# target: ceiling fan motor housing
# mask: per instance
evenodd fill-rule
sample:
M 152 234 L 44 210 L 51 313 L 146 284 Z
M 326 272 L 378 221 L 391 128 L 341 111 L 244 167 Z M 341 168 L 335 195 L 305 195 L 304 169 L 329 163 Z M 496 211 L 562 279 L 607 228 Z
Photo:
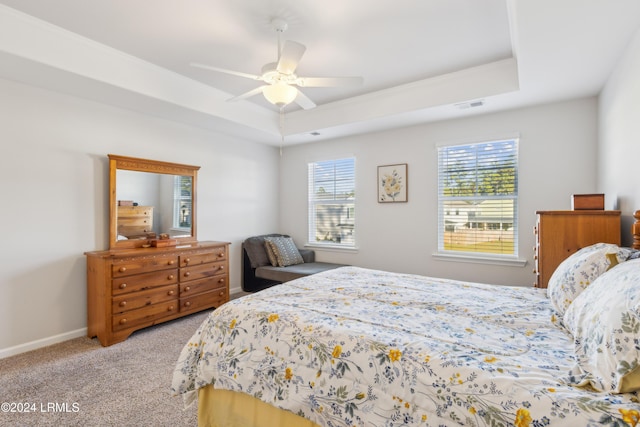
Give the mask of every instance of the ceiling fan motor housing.
M 270 84 L 274 84 L 280 82 L 288 84 L 296 84 L 298 77 L 294 74 L 286 74 L 281 72 L 277 70 L 277 63 L 273 62 L 267 64 L 262 67 L 262 80 L 266 83 Z
M 285 32 L 288 28 L 288 24 L 284 19 L 279 17 L 276 17 L 271 20 L 271 25 L 274 30 L 278 32 Z

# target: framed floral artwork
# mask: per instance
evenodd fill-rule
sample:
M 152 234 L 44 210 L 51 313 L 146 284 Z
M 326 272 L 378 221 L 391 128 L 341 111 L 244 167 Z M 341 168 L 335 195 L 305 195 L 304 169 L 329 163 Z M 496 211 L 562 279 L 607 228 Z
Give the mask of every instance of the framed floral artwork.
M 378 166 L 378 203 L 387 203 L 408 202 L 408 194 L 407 190 L 408 186 L 407 164 L 397 164 L 391 165 Z

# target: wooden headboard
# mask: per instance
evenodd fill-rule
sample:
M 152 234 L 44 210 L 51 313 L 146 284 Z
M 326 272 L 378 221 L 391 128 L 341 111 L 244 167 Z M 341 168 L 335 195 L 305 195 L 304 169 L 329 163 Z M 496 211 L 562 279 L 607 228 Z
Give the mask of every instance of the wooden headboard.
M 633 238 L 632 247 L 635 249 L 640 249 L 640 210 L 636 210 L 634 214 L 635 221 L 633 225 L 632 226 L 632 232 Z

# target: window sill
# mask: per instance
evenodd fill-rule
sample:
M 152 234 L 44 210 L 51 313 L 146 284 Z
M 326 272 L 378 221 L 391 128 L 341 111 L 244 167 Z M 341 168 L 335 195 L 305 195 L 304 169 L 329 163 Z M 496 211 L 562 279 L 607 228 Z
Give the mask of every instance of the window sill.
M 319 251 L 338 252 L 342 252 L 357 253 L 359 250 L 359 248 L 354 246 L 352 247 L 343 246 L 328 244 L 317 244 L 307 243 L 303 246 L 306 248 L 315 250 Z
M 484 255 L 465 253 L 458 254 L 446 252 L 436 252 L 431 255 L 437 259 L 444 261 L 455 262 L 462 262 L 482 264 L 487 264 L 518 267 L 525 267 L 528 261 L 525 259 L 513 257 L 495 257 Z

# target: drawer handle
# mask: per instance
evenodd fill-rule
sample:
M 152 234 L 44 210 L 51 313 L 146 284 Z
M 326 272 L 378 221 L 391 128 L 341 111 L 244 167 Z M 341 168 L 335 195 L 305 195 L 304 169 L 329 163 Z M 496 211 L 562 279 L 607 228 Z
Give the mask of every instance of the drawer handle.
M 190 258 L 186 258 L 185 260 L 185 264 L 191 263 L 190 262 Z
M 123 301 L 119 303 L 120 308 L 121 307 L 125 307 L 127 303 L 126 301 Z
M 124 267 L 120 267 L 119 269 L 119 273 L 120 271 L 121 273 L 126 271 L 127 270 L 126 267 L 122 266 Z
M 169 306 L 168 309 L 168 311 L 173 311 L 174 310 L 174 306 Z
M 190 307 L 192 303 L 189 301 L 188 301 L 184 303 L 185 307 Z
M 125 283 L 123 283 L 119 285 L 120 290 L 121 289 L 125 289 L 127 286 L 127 284 Z
M 123 325 L 127 323 L 127 319 L 125 318 L 124 318 L 120 320 L 119 323 L 121 325 Z
M 219 269 L 220 270 L 224 270 L 224 266 L 219 266 L 218 270 Z
M 189 273 L 188 271 L 184 273 L 185 278 L 186 277 L 189 277 L 190 275 L 190 271 Z
M 176 262 L 173 260 L 169 260 L 168 263 L 168 265 L 172 265 Z
M 191 289 L 190 286 L 186 286 L 184 289 L 185 292 L 189 291 Z
M 223 252 L 221 253 L 219 253 L 218 256 L 219 258 L 223 258 L 225 257 L 225 253 Z
M 170 274 L 167 278 L 168 280 L 172 280 L 174 279 L 174 275 Z
M 168 295 L 170 296 L 174 295 L 175 292 L 173 290 L 169 290 L 171 291 L 168 291 Z
M 226 279 L 222 278 L 220 279 L 219 279 L 218 283 L 223 283 L 226 281 L 224 280 Z
M 224 291 L 220 291 L 219 296 L 222 296 L 226 293 Z

